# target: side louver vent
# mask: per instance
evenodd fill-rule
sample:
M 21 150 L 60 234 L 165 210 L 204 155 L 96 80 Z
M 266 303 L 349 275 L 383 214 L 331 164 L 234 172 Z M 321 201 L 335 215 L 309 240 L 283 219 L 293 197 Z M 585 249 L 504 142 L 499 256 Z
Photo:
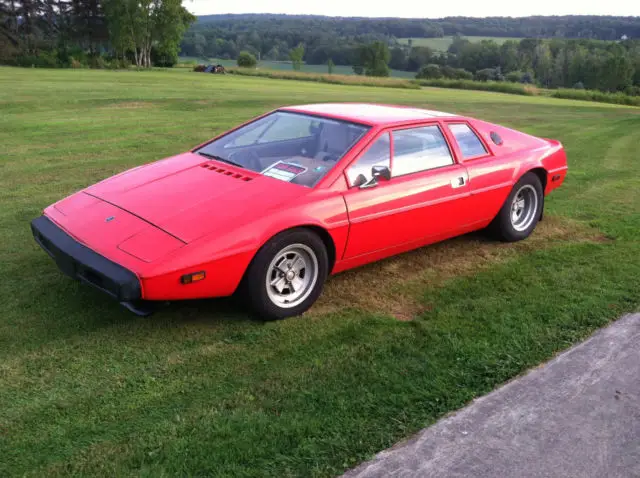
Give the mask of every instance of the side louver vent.
M 247 182 L 252 180 L 253 178 L 239 173 L 235 173 L 232 171 L 222 168 L 216 166 L 208 163 L 202 163 L 201 167 L 217 173 L 232 177 L 232 178 L 241 180 Z

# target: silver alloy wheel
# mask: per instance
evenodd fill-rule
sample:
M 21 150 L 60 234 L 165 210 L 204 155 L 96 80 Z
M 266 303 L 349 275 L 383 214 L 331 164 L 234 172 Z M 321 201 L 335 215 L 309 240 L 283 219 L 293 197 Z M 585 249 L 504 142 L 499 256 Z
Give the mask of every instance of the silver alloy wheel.
M 269 299 L 278 307 L 287 308 L 295 307 L 301 303 L 311 294 L 317 282 L 319 270 L 318 265 L 318 260 L 315 253 L 310 247 L 300 243 L 288 245 L 277 253 L 267 269 L 265 285 Z
M 538 194 L 535 188 L 529 184 L 525 184 L 517 192 L 512 202 L 510 214 L 511 224 L 516 231 L 521 232 L 529 228 L 535 219 L 536 214 L 538 210 Z

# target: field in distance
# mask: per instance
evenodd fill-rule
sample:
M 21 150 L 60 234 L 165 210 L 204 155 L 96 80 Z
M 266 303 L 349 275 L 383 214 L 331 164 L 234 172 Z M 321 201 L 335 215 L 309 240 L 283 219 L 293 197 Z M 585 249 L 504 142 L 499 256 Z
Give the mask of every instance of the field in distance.
M 444 36 L 446 37 L 428 38 L 411 38 L 413 46 L 425 46 L 431 48 L 436 51 L 446 51 L 453 42 L 453 36 Z M 464 37 L 472 42 L 479 42 L 483 40 L 492 40 L 499 44 L 501 44 L 509 40 L 519 41 L 523 38 L 507 37 L 470 36 L 466 36 Z M 409 38 L 399 38 L 398 42 L 402 44 L 408 44 Z

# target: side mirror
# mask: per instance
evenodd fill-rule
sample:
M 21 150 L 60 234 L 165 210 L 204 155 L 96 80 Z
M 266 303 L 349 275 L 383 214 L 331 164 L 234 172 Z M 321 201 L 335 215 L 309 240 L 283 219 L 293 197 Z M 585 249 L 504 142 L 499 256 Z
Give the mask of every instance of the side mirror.
M 390 169 L 386 166 L 382 166 L 378 165 L 372 167 L 372 178 L 387 180 L 387 181 L 391 179 L 391 174 Z
M 387 181 L 391 179 L 391 173 L 389 167 L 377 165 L 372 167 L 371 176 L 372 176 L 370 180 L 366 181 L 359 185 L 360 189 L 375 187 L 381 179 Z

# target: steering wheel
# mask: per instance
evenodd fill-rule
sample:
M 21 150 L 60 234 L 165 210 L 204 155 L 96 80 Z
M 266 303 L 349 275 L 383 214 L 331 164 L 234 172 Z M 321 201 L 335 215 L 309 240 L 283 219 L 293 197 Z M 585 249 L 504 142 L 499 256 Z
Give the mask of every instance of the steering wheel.
M 338 158 L 334 155 L 330 153 L 326 152 L 322 152 L 320 158 L 317 159 L 320 159 L 325 162 L 332 161 L 336 161 L 337 159 Z
M 247 155 L 247 164 L 248 168 L 257 172 L 261 172 L 263 169 L 262 164 L 260 160 L 260 158 L 255 151 L 251 150 L 249 150 Z

